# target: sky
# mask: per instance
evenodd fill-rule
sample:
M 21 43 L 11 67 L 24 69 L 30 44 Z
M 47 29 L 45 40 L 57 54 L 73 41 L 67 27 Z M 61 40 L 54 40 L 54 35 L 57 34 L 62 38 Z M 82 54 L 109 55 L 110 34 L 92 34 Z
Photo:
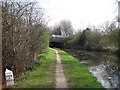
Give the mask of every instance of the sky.
M 103 22 L 110 21 L 115 20 L 115 19 L 117 15 L 117 7 L 116 0 L 38 0 L 40 6 L 41 6 L 45 9 L 45 13 L 48 18 L 49 16 L 50 22 L 49 20 L 48 26 L 53 26 L 57 24 L 62 20 L 67 19 L 71 21 L 74 28 L 77 29 L 83 29 L 90 25 L 95 25 L 95 26 L 105 23 Z
M 81 29 L 85 29 L 86 27 L 91 25 L 98 26 L 106 22 L 106 21 L 110 21 L 115 20 L 115 19 L 117 15 L 117 5 L 116 0 L 24 0 L 27 1 L 35 1 L 39 2 L 39 6 L 43 8 L 44 8 L 45 12 L 46 19 L 47 21 L 49 20 L 48 26 L 50 26 L 50 27 L 58 24 L 61 20 L 65 20 L 66 19 L 71 21 L 74 29 L 76 30 Z M 23 0 L 19 0 L 21 1 Z

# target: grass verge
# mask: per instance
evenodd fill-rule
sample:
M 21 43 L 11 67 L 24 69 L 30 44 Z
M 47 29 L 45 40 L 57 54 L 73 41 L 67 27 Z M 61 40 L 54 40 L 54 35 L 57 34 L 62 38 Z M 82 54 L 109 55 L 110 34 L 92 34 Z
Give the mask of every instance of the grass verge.
M 76 59 L 75 58 L 64 51 L 60 50 L 58 50 L 59 54 L 61 57 L 62 62 L 64 71 L 68 84 L 69 88 L 105 88 L 98 82 L 97 78 L 96 78 L 89 72 L 87 68 Z
M 41 54 L 40 59 L 38 60 L 33 64 L 27 67 L 28 71 L 22 74 L 15 83 L 16 83 L 15 87 L 22 88 L 54 88 L 55 86 L 55 69 L 56 59 L 56 55 L 54 51 L 49 48 L 48 48 L 45 53 Z

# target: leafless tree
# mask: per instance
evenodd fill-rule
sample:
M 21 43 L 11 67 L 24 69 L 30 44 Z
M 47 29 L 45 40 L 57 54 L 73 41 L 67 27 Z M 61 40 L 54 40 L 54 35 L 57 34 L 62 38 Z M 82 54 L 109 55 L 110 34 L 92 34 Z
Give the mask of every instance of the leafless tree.
M 60 25 L 56 25 L 53 27 L 52 34 L 57 35 L 62 35 L 61 26 Z
M 66 36 L 69 36 L 73 34 L 73 28 L 71 22 L 72 21 L 66 20 L 62 20 L 60 23 L 62 34 Z
M 2 34 L 2 66 L 3 64 L 2 69 L 3 75 L 4 77 L 5 69 L 7 68 L 11 70 L 13 70 L 14 76 L 16 77 L 22 72 L 26 70 L 25 68 L 30 64 L 36 60 L 35 57 L 36 59 L 43 50 L 48 46 L 48 42 L 47 40 L 49 39 L 47 35 L 45 33 L 47 32 L 47 28 L 45 25 L 45 20 L 43 19 L 44 13 L 43 14 L 43 9 L 37 7 L 37 6 L 36 2 L 18 2 L 2 2 L 2 23 L 3 27 Z M 6 78 L 3 78 L 3 82 L 4 80 Z
M 73 30 L 74 30 L 72 26 L 71 21 L 67 20 L 63 20 L 59 22 L 59 24 L 54 26 L 52 32 L 52 34 L 59 35 L 69 36 L 73 34 Z

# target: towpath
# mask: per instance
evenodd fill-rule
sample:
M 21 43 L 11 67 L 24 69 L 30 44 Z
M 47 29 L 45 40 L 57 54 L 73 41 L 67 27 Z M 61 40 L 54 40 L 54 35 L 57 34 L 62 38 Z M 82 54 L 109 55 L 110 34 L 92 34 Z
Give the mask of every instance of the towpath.
M 53 49 L 55 51 L 56 55 L 57 62 L 56 67 L 56 88 L 68 88 L 67 82 L 64 74 L 63 67 L 61 63 L 61 59 L 59 55 L 57 50 Z

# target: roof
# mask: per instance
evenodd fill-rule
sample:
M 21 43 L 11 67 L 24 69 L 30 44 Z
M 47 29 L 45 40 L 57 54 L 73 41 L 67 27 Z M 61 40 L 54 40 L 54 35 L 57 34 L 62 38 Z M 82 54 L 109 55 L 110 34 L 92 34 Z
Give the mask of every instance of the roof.
M 50 36 L 53 38 L 66 38 L 66 36 L 60 35 L 54 35 L 54 34 Z

